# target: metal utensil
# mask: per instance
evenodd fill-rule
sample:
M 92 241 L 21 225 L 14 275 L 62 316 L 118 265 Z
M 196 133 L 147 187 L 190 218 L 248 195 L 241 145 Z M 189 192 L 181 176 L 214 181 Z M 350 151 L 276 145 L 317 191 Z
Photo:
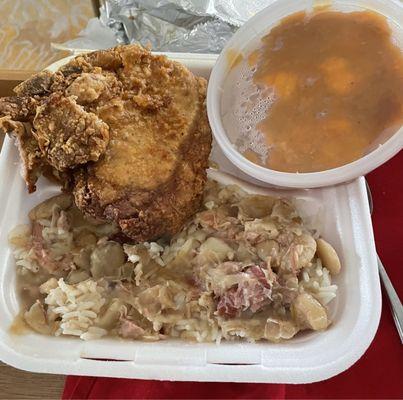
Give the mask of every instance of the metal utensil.
M 386 291 L 388 295 L 393 318 L 402 344 L 403 344 L 403 307 L 401 302 L 396 291 L 393 286 L 391 281 L 377 253 L 377 258 L 379 273 L 383 284 Z M 372 215 L 373 209 L 373 203 L 371 191 L 368 182 L 366 180 L 367 195 L 369 204 L 370 212 Z

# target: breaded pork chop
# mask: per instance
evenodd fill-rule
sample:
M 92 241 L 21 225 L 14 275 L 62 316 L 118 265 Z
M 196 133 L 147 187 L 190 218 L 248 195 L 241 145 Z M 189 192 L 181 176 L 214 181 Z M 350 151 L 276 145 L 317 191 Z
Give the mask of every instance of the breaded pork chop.
M 211 146 L 211 133 L 208 123 L 205 104 L 206 80 L 194 76 L 186 67 L 163 56 L 155 56 L 140 46 L 130 45 L 78 56 L 54 74 L 42 73 L 16 88 L 17 97 L 0 99 L 0 129 L 6 130 L 18 139 L 28 185 L 33 191 L 38 174 L 51 168 L 55 176 L 67 179 L 69 189 L 73 192 L 77 206 L 86 214 L 99 219 L 117 222 L 126 236 L 137 241 L 145 241 L 176 233 L 190 216 L 199 208 L 206 179 L 206 169 Z

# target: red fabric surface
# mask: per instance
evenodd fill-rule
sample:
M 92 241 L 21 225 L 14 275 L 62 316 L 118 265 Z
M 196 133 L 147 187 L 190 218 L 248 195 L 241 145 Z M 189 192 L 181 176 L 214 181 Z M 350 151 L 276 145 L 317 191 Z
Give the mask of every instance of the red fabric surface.
M 139 380 L 85 377 L 67 377 L 62 399 L 132 399 L 145 398 L 150 399 L 159 398 L 170 399 L 174 398 L 183 399 L 198 398 L 247 399 L 256 398 L 277 399 L 360 398 L 403 398 L 403 349 L 392 318 L 387 297 L 384 295 L 380 326 L 373 342 L 362 358 L 348 370 L 333 378 L 319 383 L 299 385 L 248 384 L 226 383 L 167 382 Z M 368 176 L 374 202 L 373 224 L 378 252 L 400 297 L 403 297 L 403 151 Z

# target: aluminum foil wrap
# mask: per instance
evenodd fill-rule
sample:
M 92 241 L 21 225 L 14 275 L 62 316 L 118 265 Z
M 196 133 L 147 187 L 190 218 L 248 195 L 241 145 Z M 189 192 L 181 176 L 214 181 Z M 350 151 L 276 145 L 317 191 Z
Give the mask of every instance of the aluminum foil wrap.
M 100 17 L 101 23 L 113 31 L 118 43 L 125 44 L 139 42 L 144 45 L 150 45 L 153 51 L 176 52 L 211 53 L 219 53 L 227 41 L 236 30 L 240 26 L 252 16 L 274 0 L 101 0 Z

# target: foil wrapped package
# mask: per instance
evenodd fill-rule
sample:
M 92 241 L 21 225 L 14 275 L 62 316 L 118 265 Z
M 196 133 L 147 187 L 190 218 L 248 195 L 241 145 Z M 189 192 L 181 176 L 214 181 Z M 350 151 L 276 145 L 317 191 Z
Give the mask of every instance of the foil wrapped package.
M 153 51 L 176 52 L 209 53 L 219 53 L 235 31 L 240 26 L 252 16 L 274 0 L 136 0 L 102 0 L 100 10 L 100 22 L 113 31 L 118 43 L 125 44 L 138 42 L 146 46 L 151 46 Z

